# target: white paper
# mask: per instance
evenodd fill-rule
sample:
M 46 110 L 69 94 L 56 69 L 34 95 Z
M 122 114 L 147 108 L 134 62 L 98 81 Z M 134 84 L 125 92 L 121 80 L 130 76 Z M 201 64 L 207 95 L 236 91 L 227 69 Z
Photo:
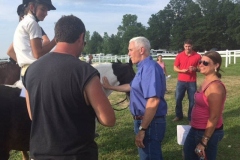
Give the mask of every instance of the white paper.
M 177 141 L 179 145 L 184 145 L 184 144 L 186 137 L 187 136 L 189 131 L 191 127 L 190 125 L 177 125 Z
M 25 87 L 23 87 L 20 94 L 20 97 L 26 98 L 26 91 Z
M 166 78 L 167 81 L 171 76 L 172 75 L 167 75 Z

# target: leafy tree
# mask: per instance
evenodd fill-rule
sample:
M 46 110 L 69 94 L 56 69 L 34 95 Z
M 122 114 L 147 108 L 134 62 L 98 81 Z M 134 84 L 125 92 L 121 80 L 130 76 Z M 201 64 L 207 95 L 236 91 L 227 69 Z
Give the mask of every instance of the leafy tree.
M 151 16 L 148 22 L 149 26 L 149 27 L 147 30 L 147 36 L 150 41 L 151 45 L 152 48 L 155 49 L 169 49 L 170 45 L 170 32 L 172 27 L 173 13 L 171 9 L 169 8 L 169 4 L 164 10 L 161 10 L 156 14 L 151 15 Z
M 102 47 L 102 52 L 106 54 L 107 53 L 109 53 L 109 37 L 107 33 L 108 32 L 104 32 L 103 40 Z
M 228 28 L 227 28 L 226 32 L 230 37 L 231 35 L 232 40 L 236 42 L 237 43 L 234 47 L 233 45 L 233 49 L 239 49 L 240 47 L 240 3 L 239 3 L 234 6 L 234 10 L 229 14 L 228 13 L 227 20 Z
M 83 53 L 86 54 L 86 53 L 90 53 L 89 49 L 89 45 L 88 44 L 90 41 L 90 32 L 88 31 L 87 30 L 85 34 L 85 38 L 86 46 L 85 45 L 84 49 Z
M 110 38 L 109 37 L 108 45 L 109 49 L 109 53 L 111 53 L 115 55 L 120 55 L 121 45 L 121 40 L 120 36 L 112 34 Z
M 171 36 L 171 40 L 170 47 L 175 50 L 179 50 L 182 49 L 183 43 L 186 39 L 192 39 L 194 42 L 195 40 L 196 33 L 193 31 L 196 29 L 197 25 L 197 21 L 201 16 L 201 11 L 198 5 L 197 5 L 191 0 L 171 0 L 169 4 L 169 8 L 171 9 L 173 13 L 172 28 L 170 32 Z
M 88 45 L 89 53 L 90 54 L 94 54 L 102 52 L 102 47 L 103 39 L 99 33 L 95 31 L 94 30 L 92 37 L 91 35 L 91 39 L 87 45 Z
M 118 35 L 121 39 L 122 37 L 121 45 L 122 49 L 120 50 L 119 51 L 120 54 L 126 54 L 128 52 L 128 48 L 129 40 L 134 37 L 139 36 L 145 36 L 146 34 L 146 29 L 141 23 L 137 22 L 137 16 L 135 15 L 127 14 L 123 16 L 122 23 L 123 24 L 118 27 Z

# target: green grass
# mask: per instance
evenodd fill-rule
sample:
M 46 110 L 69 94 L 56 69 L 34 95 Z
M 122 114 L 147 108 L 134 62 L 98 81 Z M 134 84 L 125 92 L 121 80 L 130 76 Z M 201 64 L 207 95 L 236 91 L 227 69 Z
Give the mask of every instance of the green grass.
M 224 72 L 222 72 L 222 80 L 225 84 L 227 89 L 227 98 L 224 113 L 224 130 L 225 134 L 223 140 L 219 144 L 219 148 L 217 158 L 217 160 L 235 160 L 239 159 L 240 147 L 240 73 L 239 75 L 240 67 L 240 58 L 237 59 L 237 64 L 230 64 L 226 69 L 223 64 L 222 68 Z M 99 148 L 99 160 L 137 160 L 139 159 L 136 147 L 134 143 L 133 120 L 128 108 L 124 110 L 122 111 L 115 111 L 117 119 L 115 127 L 110 128 L 104 127 L 98 123 L 97 128 L 97 132 L 101 135 L 95 140 L 98 144 Z M 173 70 L 173 60 L 165 60 L 167 68 L 167 73 L 172 76 L 167 82 L 167 86 L 168 92 L 166 95 L 166 99 L 168 103 L 167 128 L 164 140 L 162 144 L 163 155 L 165 160 L 182 160 L 182 146 L 177 144 L 176 129 L 176 125 L 181 124 L 189 124 L 186 118 L 179 122 L 172 122 L 172 120 L 175 116 L 175 102 L 174 95 L 177 79 L 177 74 Z M 112 104 L 116 103 L 122 100 L 125 96 L 123 93 L 113 92 L 109 98 Z M 21 158 L 20 153 L 13 151 L 11 155 L 11 160 L 20 160 Z M 185 118 L 187 114 L 188 99 L 187 100 L 186 95 L 183 101 L 184 111 Z M 125 102 L 115 107 L 122 108 L 127 106 L 129 102 Z M 198 85 L 202 82 L 203 78 L 202 74 L 198 74 Z

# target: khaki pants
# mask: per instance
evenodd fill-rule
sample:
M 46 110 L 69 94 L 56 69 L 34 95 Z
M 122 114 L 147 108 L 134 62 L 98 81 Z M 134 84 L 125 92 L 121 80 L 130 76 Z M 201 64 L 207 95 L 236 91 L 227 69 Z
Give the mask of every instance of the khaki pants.
M 22 66 L 21 69 L 21 76 L 23 77 L 24 76 L 26 71 L 30 64 L 26 64 Z

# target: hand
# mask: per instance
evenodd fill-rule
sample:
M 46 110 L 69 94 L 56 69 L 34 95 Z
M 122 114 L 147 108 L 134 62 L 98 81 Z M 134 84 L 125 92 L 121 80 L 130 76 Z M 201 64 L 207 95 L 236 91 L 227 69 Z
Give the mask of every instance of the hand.
M 145 148 L 144 143 L 143 145 L 143 140 L 145 136 L 145 131 L 139 131 L 137 135 L 135 137 L 135 143 L 137 147 L 141 148 Z
M 195 71 L 193 72 L 197 72 L 197 67 L 191 66 L 189 66 L 189 71 L 191 72 Z
M 195 152 L 199 157 L 205 157 L 205 147 L 199 143 L 196 147 Z
M 181 69 L 182 73 L 186 73 L 190 70 L 188 69 L 182 69 L 182 71 Z
M 194 67 L 193 66 L 189 66 L 188 70 L 191 71 L 195 70 L 194 69 Z
M 108 80 L 107 77 L 104 76 L 102 79 L 102 86 L 106 89 L 110 89 L 111 87 L 111 85 L 110 85 Z

